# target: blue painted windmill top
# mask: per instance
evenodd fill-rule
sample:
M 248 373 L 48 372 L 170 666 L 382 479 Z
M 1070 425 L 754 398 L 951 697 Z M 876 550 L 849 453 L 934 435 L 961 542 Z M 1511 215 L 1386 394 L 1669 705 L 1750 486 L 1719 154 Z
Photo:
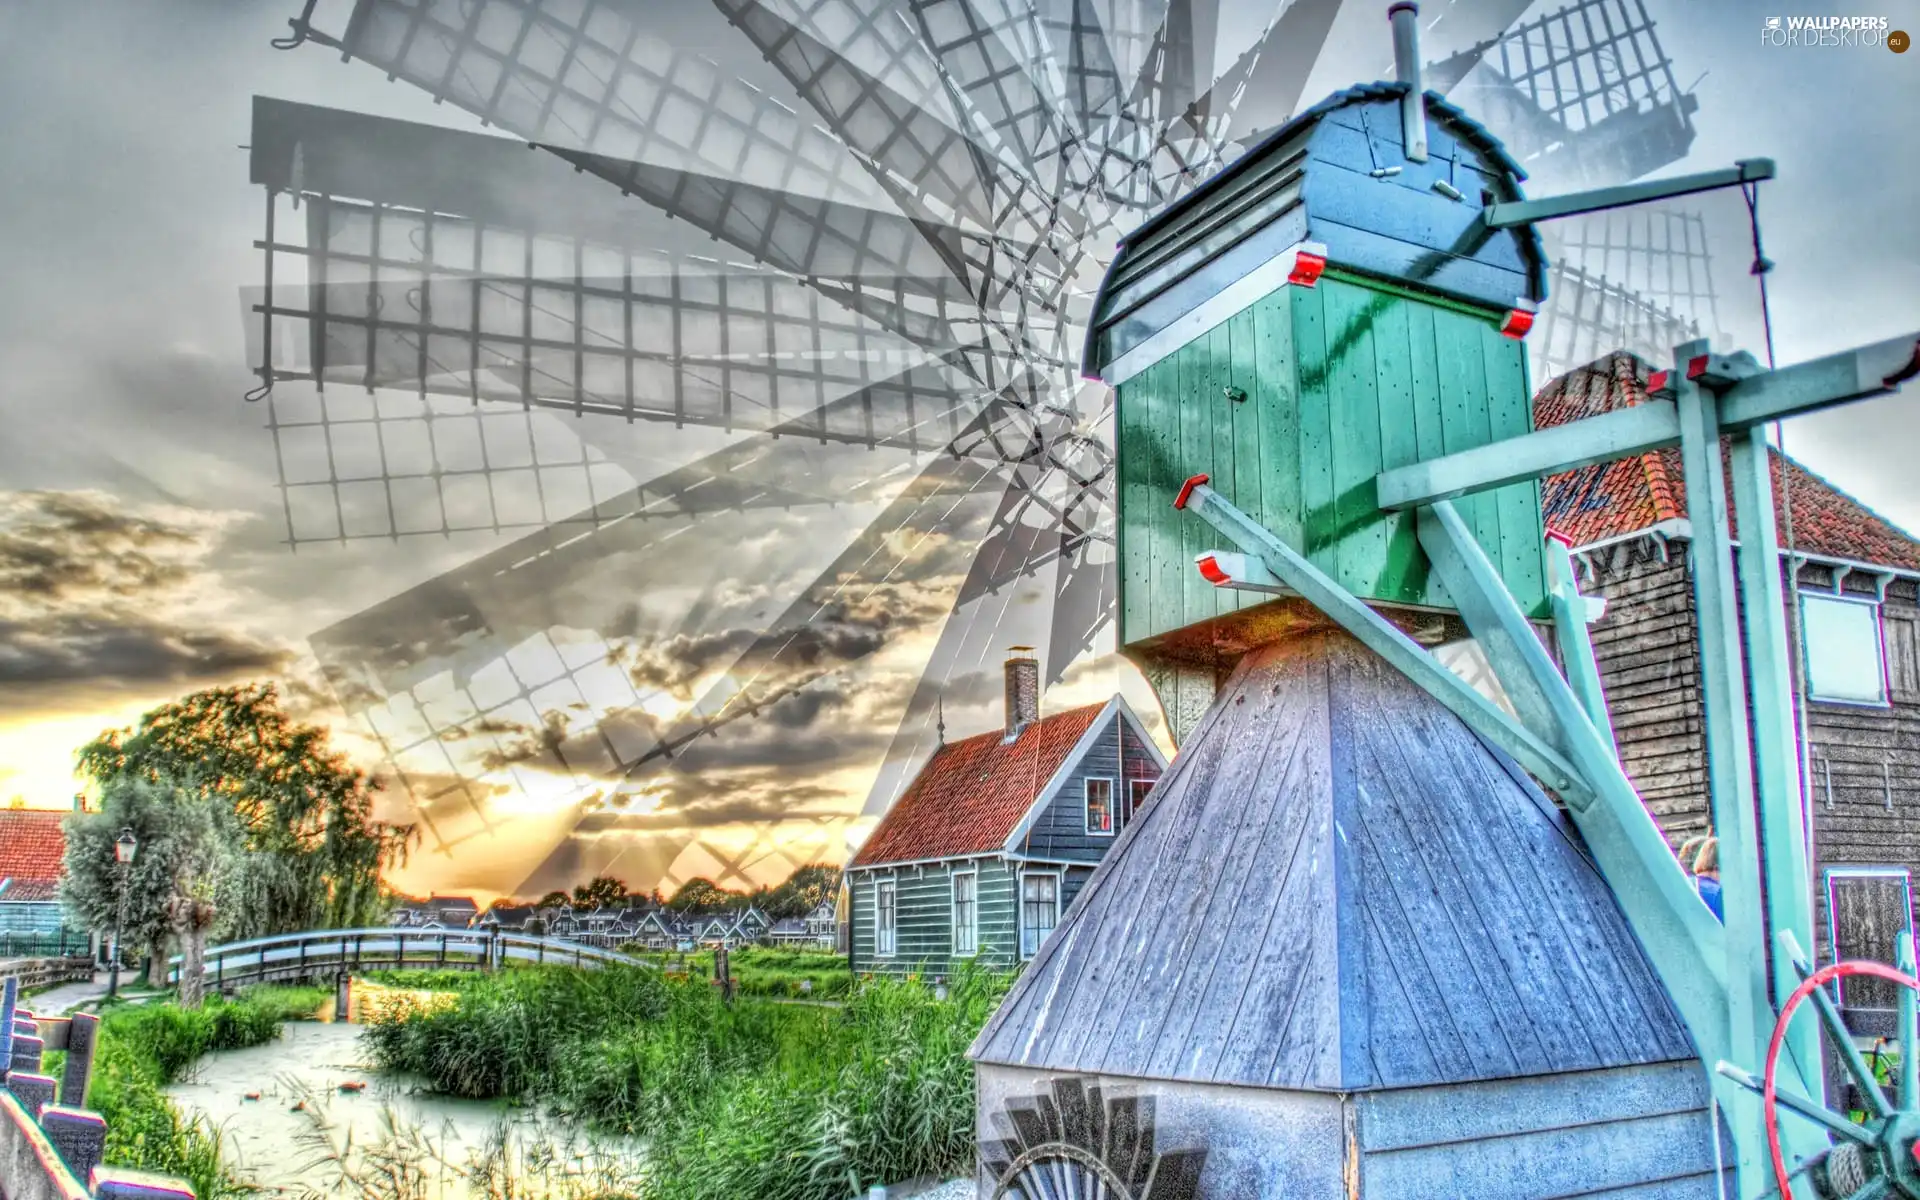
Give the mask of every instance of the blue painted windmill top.
M 1409 161 L 1401 142 L 1401 109 L 1411 85 L 1381 81 L 1338 92 L 1284 124 L 1231 165 L 1125 238 L 1095 300 L 1083 357 L 1083 372 L 1099 378 L 1110 364 L 1197 312 L 1207 302 L 1301 242 L 1324 245 L 1327 265 L 1496 312 L 1540 304 L 1546 296 L 1546 260 L 1538 234 L 1528 225 L 1474 237 L 1485 204 L 1523 199 L 1519 185 L 1527 174 L 1491 133 L 1437 93 L 1426 92 L 1427 160 Z

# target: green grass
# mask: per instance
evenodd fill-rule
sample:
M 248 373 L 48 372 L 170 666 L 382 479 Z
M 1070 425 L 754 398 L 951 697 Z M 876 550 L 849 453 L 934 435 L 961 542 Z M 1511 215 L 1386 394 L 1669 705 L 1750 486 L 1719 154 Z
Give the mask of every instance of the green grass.
M 739 995 L 781 998 L 844 999 L 854 989 L 855 979 L 844 956 L 829 951 L 751 946 L 731 951 L 730 968 Z M 664 968 L 679 968 L 683 961 L 688 974 L 711 980 L 714 970 L 714 951 L 707 950 L 685 954 L 623 947 L 623 951 Z
M 87 1105 L 107 1120 L 106 1164 L 178 1176 L 191 1182 L 200 1200 L 215 1200 L 247 1194 L 251 1190 L 231 1177 L 222 1164 L 217 1129 L 201 1118 L 184 1118 L 165 1096 L 163 1089 L 180 1078 L 200 1056 L 210 1052 L 259 1045 L 277 1038 L 282 1021 L 311 1017 L 330 994 L 321 988 L 261 987 L 245 991 L 231 1001 L 212 997 L 201 1009 L 188 1011 L 171 1004 L 113 1005 L 104 1012 Z
M 849 987 L 845 1007 L 796 1006 L 749 998 L 723 1005 L 705 978 L 670 979 L 654 969 L 501 973 L 469 984 L 453 1009 L 402 1011 L 364 1033 L 381 1067 L 421 1075 L 442 1091 L 469 1097 L 510 1097 L 547 1104 L 598 1130 L 640 1135 L 652 1146 L 640 1200 L 700 1200 L 748 1195 L 758 1200 L 841 1200 L 876 1183 L 968 1173 L 974 1156 L 974 1079 L 963 1052 L 1005 991 L 1006 979 L 970 970 L 956 977 L 945 1001 L 916 980 L 874 979 Z

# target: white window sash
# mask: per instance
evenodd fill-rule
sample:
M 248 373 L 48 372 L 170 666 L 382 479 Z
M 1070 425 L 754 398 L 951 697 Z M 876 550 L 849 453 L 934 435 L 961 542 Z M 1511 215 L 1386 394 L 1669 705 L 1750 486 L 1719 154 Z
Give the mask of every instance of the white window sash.
M 891 957 L 897 952 L 897 891 L 893 881 L 881 881 L 876 883 L 876 912 L 875 951 L 877 957 Z
M 1804 589 L 1799 592 L 1803 655 L 1802 668 L 1807 698 L 1818 703 L 1881 707 L 1888 706 L 1889 696 L 1884 633 L 1879 602 L 1873 599 Z M 1870 664 L 1876 684 L 1875 695 L 1848 694 L 1833 685 L 1835 673 L 1848 668 L 1829 666 L 1835 654 L 1842 651 L 1826 639 L 1841 631 L 1828 624 L 1847 611 L 1839 605 L 1866 611 L 1872 627 L 1872 646 L 1847 646 L 1842 649 L 1871 657 L 1856 664 L 1863 672 Z
M 978 951 L 978 904 L 977 875 L 971 871 L 954 874 L 952 888 L 954 954 L 959 955 L 971 955 Z
M 1020 937 L 1022 958 L 1030 958 L 1036 954 L 1040 945 L 1058 924 L 1060 908 L 1060 876 L 1056 873 L 1032 873 L 1021 876 L 1020 895 Z M 1036 918 L 1044 915 L 1044 927 Z
M 1112 836 L 1116 828 L 1114 808 L 1116 797 L 1115 781 L 1109 778 L 1098 777 L 1085 780 L 1083 804 L 1084 830 L 1089 836 Z M 1096 785 L 1104 785 L 1105 793 L 1104 810 L 1105 828 L 1096 827 L 1093 819 L 1094 799 Z

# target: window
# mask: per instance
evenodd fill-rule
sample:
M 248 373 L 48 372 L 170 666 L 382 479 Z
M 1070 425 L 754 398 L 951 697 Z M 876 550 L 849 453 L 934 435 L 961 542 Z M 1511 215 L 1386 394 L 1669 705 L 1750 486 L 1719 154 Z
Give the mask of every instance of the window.
M 876 882 L 876 919 L 875 956 L 890 957 L 896 953 L 897 941 L 896 884 L 890 880 Z
M 1023 958 L 1031 958 L 1058 922 L 1059 878 L 1054 874 L 1029 874 L 1021 878 L 1021 954 Z
M 1834 868 L 1826 871 L 1830 943 L 1834 960 L 1867 959 L 1892 965 L 1896 935 L 1911 926 L 1911 897 L 1908 873 L 1904 868 Z M 1866 976 L 1839 980 L 1841 1004 L 1850 1008 L 1891 1009 L 1896 1005 L 1899 988 L 1890 982 Z
M 1085 786 L 1085 829 L 1088 834 L 1102 835 L 1113 833 L 1113 780 L 1104 778 L 1087 779 Z
M 1878 604 L 1872 601 L 1804 593 L 1801 597 L 1802 627 L 1809 698 L 1821 701 L 1881 705 L 1886 699 Z
M 1130 782 L 1129 806 L 1126 815 L 1128 820 L 1132 819 L 1145 805 L 1148 796 L 1157 782 L 1151 779 L 1135 779 Z
M 978 951 L 978 938 L 976 876 L 973 872 L 957 873 L 953 878 L 953 953 L 957 956 L 972 955 Z

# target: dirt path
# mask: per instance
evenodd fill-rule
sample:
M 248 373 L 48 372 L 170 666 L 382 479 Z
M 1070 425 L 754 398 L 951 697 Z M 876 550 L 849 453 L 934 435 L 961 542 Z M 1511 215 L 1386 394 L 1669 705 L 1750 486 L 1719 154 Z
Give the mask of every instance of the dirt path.
M 36 1013 L 51 1016 L 65 1015 L 80 1004 L 104 995 L 106 991 L 105 975 L 97 972 L 93 979 L 89 981 L 61 984 L 33 996 L 22 1002 L 22 1006 Z

